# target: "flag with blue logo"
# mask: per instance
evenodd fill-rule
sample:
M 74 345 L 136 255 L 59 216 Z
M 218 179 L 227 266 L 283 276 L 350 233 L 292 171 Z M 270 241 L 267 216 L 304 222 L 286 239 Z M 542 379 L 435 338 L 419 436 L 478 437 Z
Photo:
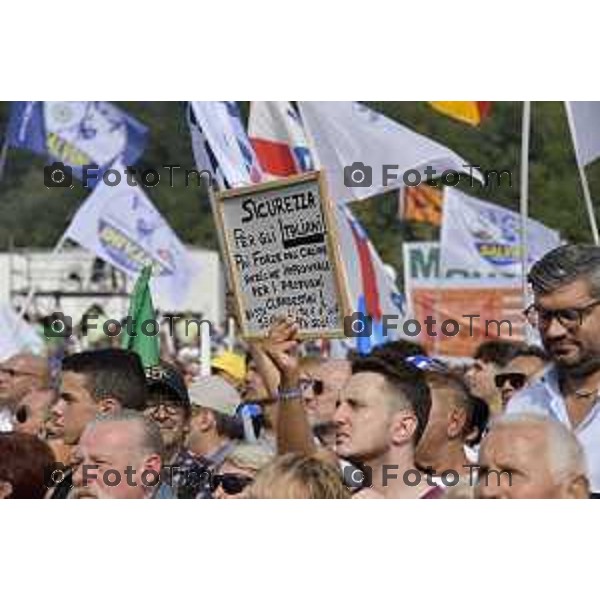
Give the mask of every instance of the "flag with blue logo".
M 82 165 L 98 165 L 100 173 L 105 170 L 117 159 L 127 166 L 134 164 L 142 153 L 146 144 L 148 128 L 112 104 L 98 101 L 77 101 L 73 102 L 57 101 L 12 102 L 6 142 L 8 147 L 27 149 L 72 168 L 74 177 L 82 178 Z M 98 179 L 92 178 L 89 185 L 96 183 Z
M 180 240 L 140 186 L 131 187 L 123 179 L 118 186 L 108 186 L 102 180 L 79 209 L 66 232 L 65 236 L 91 251 L 97 256 L 133 278 L 137 277 L 145 265 L 153 265 L 152 287 L 158 294 L 167 294 L 175 305 L 183 304 L 190 284 L 193 266 L 187 249 Z M 125 167 L 117 162 L 118 168 L 122 171 Z

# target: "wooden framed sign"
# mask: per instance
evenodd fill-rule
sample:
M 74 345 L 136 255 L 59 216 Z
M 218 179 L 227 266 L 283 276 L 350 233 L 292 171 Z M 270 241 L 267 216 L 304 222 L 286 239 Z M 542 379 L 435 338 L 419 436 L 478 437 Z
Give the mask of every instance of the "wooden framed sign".
M 263 338 L 276 317 L 290 314 L 299 323 L 299 338 L 343 337 L 343 320 L 349 313 L 343 267 L 340 262 L 336 225 L 333 208 L 326 194 L 322 175 L 318 171 L 254 186 L 230 190 L 217 195 L 217 221 L 224 234 L 225 253 L 243 337 L 247 339 Z

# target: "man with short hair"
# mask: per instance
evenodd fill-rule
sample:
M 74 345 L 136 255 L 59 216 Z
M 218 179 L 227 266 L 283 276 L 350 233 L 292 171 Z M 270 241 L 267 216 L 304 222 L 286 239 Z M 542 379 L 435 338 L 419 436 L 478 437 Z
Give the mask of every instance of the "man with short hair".
M 445 472 L 452 472 L 453 482 L 448 482 L 449 486 L 459 483 L 454 474 L 455 472 L 461 480 L 469 480 L 471 472 L 469 468 L 470 460 L 466 451 L 466 445 L 471 432 L 472 416 L 475 409 L 475 402 L 459 374 L 449 371 L 443 372 L 425 372 L 426 381 L 430 389 L 432 403 L 426 428 L 417 447 L 416 462 L 422 470 L 433 470 L 437 479 Z
M 47 359 L 32 354 L 20 353 L 13 356 L 0 364 L 0 431 L 13 431 L 13 415 L 15 407 L 24 396 L 31 391 L 49 385 L 49 371 Z
M 534 303 L 525 311 L 531 322 L 539 331 L 543 345 L 553 364 L 533 383 L 512 398 L 507 407 L 507 413 L 526 412 L 538 412 L 560 422 L 573 432 L 584 449 L 592 492 L 600 493 L 600 369 L 600 247 L 588 245 L 565 245 L 550 251 L 531 268 L 528 278 L 534 293 Z
M 335 445 L 335 423 L 334 419 L 338 397 L 341 391 L 351 374 L 351 366 L 349 361 L 341 359 L 330 359 L 326 360 L 316 360 L 306 365 L 304 369 L 308 377 L 308 387 L 303 392 L 307 416 L 313 432 L 323 446 L 333 450 Z
M 507 340 L 488 340 L 479 345 L 474 355 L 474 361 L 466 370 L 464 378 L 471 394 L 487 402 L 492 414 L 499 414 L 502 410 L 501 396 L 495 382 L 496 375 L 515 357 L 518 350 L 523 347 L 523 344 Z
M 86 426 L 74 454 L 73 490 L 70 497 L 76 499 L 146 499 L 155 497 L 158 489 L 164 489 L 159 486 L 162 463 L 161 457 L 163 452 L 162 439 L 157 425 L 136 411 L 125 409 L 116 414 L 99 415 Z
M 429 484 L 426 476 L 419 471 L 415 464 L 415 450 L 426 426 L 431 404 L 430 394 L 423 373 L 413 366 L 406 364 L 392 365 L 378 357 L 367 357 L 355 361 L 352 366 L 352 375 L 342 391 L 335 415 L 336 429 L 336 452 L 340 457 L 365 466 L 375 493 L 384 498 L 436 498 L 441 496 L 441 488 Z
M 76 444 L 85 426 L 99 414 L 113 413 L 123 408 L 142 411 L 146 405 L 147 395 L 145 374 L 139 357 L 136 353 L 119 349 L 103 349 L 92 351 L 87 351 L 68 356 L 63 360 L 59 396 L 59 400 L 52 410 L 62 418 L 65 443 Z
M 482 443 L 478 470 L 476 492 L 477 497 L 487 499 L 544 499 L 548 498 L 581 499 L 589 497 L 589 486 L 583 449 L 571 431 L 557 420 L 538 414 L 519 413 L 500 416 L 494 421 Z
M 500 392 L 501 396 L 503 409 L 505 409 L 508 403 L 513 396 L 531 382 L 545 368 L 548 358 L 544 350 L 536 346 L 530 345 L 518 350 L 513 359 L 503 368 L 499 370 L 495 377 L 496 386 Z
M 51 409 L 54 425 L 62 434 L 64 443 L 68 446 L 75 446 L 87 424 L 99 415 L 114 414 L 125 408 L 141 411 L 146 407 L 147 393 L 145 373 L 139 356 L 134 352 L 118 349 L 102 349 L 91 351 L 86 351 L 68 356 L 63 360 L 58 401 Z M 71 484 L 70 470 L 54 489 L 50 497 L 54 499 L 64 498 Z

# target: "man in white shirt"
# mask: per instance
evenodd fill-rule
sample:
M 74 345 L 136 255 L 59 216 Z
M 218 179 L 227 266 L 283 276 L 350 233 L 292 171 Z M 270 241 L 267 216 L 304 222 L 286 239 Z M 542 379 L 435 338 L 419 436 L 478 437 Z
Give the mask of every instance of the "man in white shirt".
M 528 412 L 541 413 L 561 422 L 574 433 L 584 449 L 592 493 L 600 494 L 600 366 L 600 247 L 584 245 L 566 245 L 549 252 L 532 267 L 528 277 L 534 292 L 534 303 L 525 311 L 532 324 L 538 328 L 544 346 L 553 363 L 533 384 L 514 396 L 507 406 L 507 413 Z

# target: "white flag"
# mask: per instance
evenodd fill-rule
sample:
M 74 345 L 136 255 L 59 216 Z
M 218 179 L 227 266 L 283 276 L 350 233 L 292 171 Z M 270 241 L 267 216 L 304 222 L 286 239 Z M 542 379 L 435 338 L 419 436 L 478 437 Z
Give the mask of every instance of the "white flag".
M 242 123 L 237 103 L 228 101 L 190 101 L 197 124 L 202 132 L 216 160 L 228 187 L 235 187 L 254 184 L 260 182 L 262 178 L 262 173 L 254 151 Z
M 316 154 L 317 161 L 326 172 L 329 189 L 332 196 L 338 200 L 354 200 L 366 198 L 404 186 L 403 177 L 409 170 L 416 170 L 406 178 L 410 185 L 417 185 L 416 177 L 423 179 L 440 177 L 445 170 L 467 173 L 480 180 L 479 172 L 456 153 L 440 144 L 356 102 L 299 102 L 300 112 L 312 147 Z M 393 166 L 385 171 L 384 164 Z M 361 173 L 361 164 L 366 168 Z
M 441 233 L 441 271 L 451 278 L 453 274 L 476 273 L 485 278 L 498 277 L 498 284 L 514 285 L 515 279 L 521 277 L 521 249 L 520 214 L 494 204 L 473 198 L 453 188 L 446 188 Z M 528 266 L 538 260 L 546 253 L 561 244 L 559 234 L 532 219 L 528 219 L 527 243 L 528 247 Z
M 118 186 L 110 187 L 101 181 L 79 210 L 65 234 L 69 238 L 93 252 L 99 257 L 123 271 L 131 277 L 136 277 L 142 267 L 149 263 L 154 265 L 151 284 L 158 292 L 168 294 L 176 304 L 184 298 L 190 281 L 191 265 L 187 250 L 144 192 L 141 186 L 129 186 L 124 176 Z M 116 165 L 115 169 L 123 173 L 124 165 Z
M 45 345 L 43 340 L 34 327 L 19 317 L 17 313 L 8 305 L 2 305 L 0 308 L 0 361 L 3 361 L 20 352 L 30 352 L 36 354 L 40 354 L 44 351 Z
M 252 101 L 250 107 L 250 112 L 248 126 L 248 134 L 264 173 L 273 177 L 284 177 L 303 172 L 315 170 L 312 153 L 309 148 L 303 126 L 298 114 L 289 101 Z
M 600 156 L 600 102 L 594 102 L 570 101 L 567 109 L 571 111 L 573 129 L 572 133 L 577 156 L 582 166 L 588 165 Z

